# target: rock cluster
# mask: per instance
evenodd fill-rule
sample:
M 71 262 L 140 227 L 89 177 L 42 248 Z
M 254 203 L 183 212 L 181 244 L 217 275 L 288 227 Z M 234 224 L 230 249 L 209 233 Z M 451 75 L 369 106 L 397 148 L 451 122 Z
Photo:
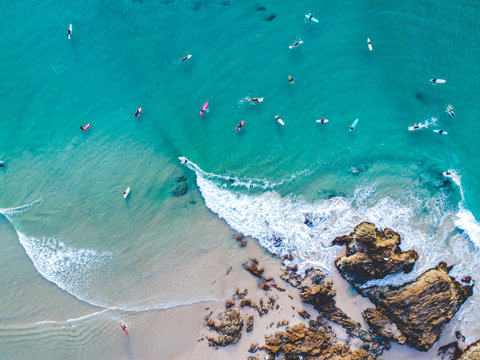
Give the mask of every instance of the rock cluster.
M 265 345 L 260 348 L 264 350 L 273 358 L 283 353 L 284 359 L 289 360 L 297 359 L 311 360 L 320 359 L 325 360 L 342 359 L 349 360 L 372 359 L 366 350 L 360 349 L 352 351 L 348 345 L 336 341 L 335 335 L 331 328 L 327 327 L 322 328 L 318 327 L 306 326 L 303 324 L 298 324 L 293 326 L 287 327 L 285 331 L 278 331 L 274 334 L 269 336 L 265 336 Z
M 413 250 L 402 252 L 399 247 L 400 241 L 400 235 L 392 230 L 388 229 L 382 230 L 376 229 L 373 223 L 363 222 L 355 227 L 355 231 L 347 235 L 335 239 L 332 244 L 345 245 L 347 248 L 346 255 L 337 259 L 335 263 L 338 269 L 347 280 L 355 286 L 361 286 L 366 282 L 373 279 L 381 279 L 388 275 L 403 271 L 407 273 L 411 271 L 415 262 L 418 258 L 418 254 Z
M 347 244 L 347 250 L 346 255 L 336 260 L 336 265 L 343 277 L 349 281 L 361 294 L 366 296 L 376 305 L 376 309 L 366 309 L 363 314 L 365 319 L 373 331 L 385 338 L 402 344 L 406 343 L 422 351 L 428 350 L 438 338 L 443 327 L 454 315 L 458 310 L 460 306 L 472 293 L 472 286 L 464 286 L 448 275 L 449 269 L 445 263 L 441 263 L 436 267 L 425 272 L 414 281 L 398 287 L 384 286 L 358 290 L 366 281 L 379 278 L 402 271 L 410 272 L 418 256 L 414 251 L 401 252 L 399 248 L 400 238 L 398 234 L 389 229 L 379 230 L 371 223 L 362 223 L 355 227 L 354 233 L 333 240 L 335 244 Z
M 240 314 L 239 310 L 227 310 L 219 315 L 219 323 L 217 324 L 214 320 L 210 318 L 207 322 L 207 326 L 218 333 L 220 335 L 216 338 L 212 337 L 207 337 L 210 346 L 224 346 L 235 343 L 239 341 L 241 337 L 241 333 L 243 326 L 243 319 Z

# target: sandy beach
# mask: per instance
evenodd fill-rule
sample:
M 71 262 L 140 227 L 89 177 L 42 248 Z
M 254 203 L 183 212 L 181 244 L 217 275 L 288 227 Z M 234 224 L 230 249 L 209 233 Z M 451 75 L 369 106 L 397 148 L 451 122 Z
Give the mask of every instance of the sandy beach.
M 209 274 L 221 289 L 219 296 L 222 300 L 214 302 L 204 302 L 131 316 L 126 318 L 129 322 L 130 336 L 125 338 L 125 353 L 112 354 L 112 358 L 139 359 L 173 359 L 178 360 L 197 359 L 201 360 L 214 359 L 246 359 L 251 355 L 248 351 L 253 343 L 263 344 L 265 335 L 273 334 L 276 330 L 284 330 L 285 326 L 277 327 L 277 323 L 287 320 L 291 326 L 300 323 L 308 324 L 308 320 L 302 319 L 296 311 L 305 310 L 315 318 L 317 313 L 312 306 L 301 301 L 298 290 L 279 278 L 282 268 L 280 259 L 269 254 L 261 248 L 254 239 L 247 239 L 248 243 L 246 248 L 239 247 L 231 271 L 228 266 L 222 274 Z M 266 300 L 269 296 L 275 296 L 279 309 L 270 311 L 261 317 L 255 309 L 244 308 L 240 311 L 245 320 L 249 315 L 254 315 L 254 325 L 252 332 L 246 332 L 244 325 L 241 338 L 238 343 L 219 348 L 209 347 L 206 337 L 219 335 L 207 329 L 205 318 L 212 312 L 212 318 L 225 309 L 225 301 L 231 298 L 236 288 L 248 290 L 248 298 L 255 302 L 262 298 Z M 373 306 L 369 300 L 357 294 L 354 290 L 336 271 L 329 279 L 333 282 L 338 306 L 348 314 L 352 319 L 361 323 L 364 329 L 368 330 L 361 313 L 365 309 Z M 440 339 L 429 352 L 423 353 L 405 345 L 392 344 L 392 348 L 383 354 L 382 358 L 395 360 L 406 359 L 437 359 L 438 346 L 451 342 L 456 323 L 454 319 L 445 329 Z M 278 284 L 286 289 L 285 293 L 274 289 L 267 292 L 259 288 L 259 281 L 240 265 L 251 258 L 256 258 L 261 266 L 265 268 L 265 276 L 272 276 Z M 356 345 L 356 341 L 351 339 L 340 326 L 331 323 L 339 341 L 348 341 L 353 349 Z M 266 354 L 259 350 L 254 356 L 264 360 Z M 339 254 L 345 250 L 339 248 Z

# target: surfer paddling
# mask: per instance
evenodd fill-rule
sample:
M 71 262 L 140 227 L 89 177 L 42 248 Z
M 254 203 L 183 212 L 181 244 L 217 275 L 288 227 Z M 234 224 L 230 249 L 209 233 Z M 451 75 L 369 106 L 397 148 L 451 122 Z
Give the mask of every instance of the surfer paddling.
M 191 58 L 192 56 L 193 55 L 189 54 L 188 55 L 181 59 L 181 60 L 179 61 L 184 62 Z
M 136 118 L 141 114 L 142 110 L 142 109 L 143 108 L 139 107 L 136 112 L 134 116 L 134 118 Z
M 258 98 L 254 97 L 256 98 L 249 98 L 248 101 L 256 103 L 260 103 L 264 101 L 262 100 L 265 98 Z
M 236 129 L 237 132 L 242 128 L 245 123 L 246 122 L 242 120 L 239 124 Z
M 289 46 L 290 49 L 294 48 L 304 43 L 303 42 L 302 40 L 298 40 L 300 41 L 296 41 Z

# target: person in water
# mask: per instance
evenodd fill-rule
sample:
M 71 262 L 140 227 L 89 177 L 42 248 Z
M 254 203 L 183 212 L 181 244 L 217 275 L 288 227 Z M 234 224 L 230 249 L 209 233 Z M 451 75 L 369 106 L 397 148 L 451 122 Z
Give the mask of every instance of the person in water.
M 288 76 L 288 80 L 292 85 L 294 82 L 294 78 L 292 76 Z
M 260 98 L 252 98 L 248 99 L 248 101 L 258 103 L 262 102 L 258 99 Z
M 135 118 L 139 116 L 141 114 L 142 108 L 140 108 L 142 107 L 138 108 L 134 116 Z
M 237 126 L 236 131 L 239 131 L 243 126 L 245 122 L 246 121 L 241 121 L 239 125 Z
M 290 46 L 294 47 L 297 47 L 300 43 L 301 42 L 297 41 L 295 42 Z
M 186 56 L 179 61 L 183 62 L 187 60 L 192 56 L 190 55 L 188 55 Z
M 441 130 L 440 129 L 439 134 L 442 134 L 446 131 Z
M 72 31 L 69 27 L 68 32 L 67 36 L 69 40 L 70 39 L 72 34 Z
M 311 15 L 313 14 L 308 14 L 308 19 L 311 20 L 313 16 Z
M 432 79 L 432 81 L 431 79 L 432 83 L 436 84 L 437 83 L 437 79 Z

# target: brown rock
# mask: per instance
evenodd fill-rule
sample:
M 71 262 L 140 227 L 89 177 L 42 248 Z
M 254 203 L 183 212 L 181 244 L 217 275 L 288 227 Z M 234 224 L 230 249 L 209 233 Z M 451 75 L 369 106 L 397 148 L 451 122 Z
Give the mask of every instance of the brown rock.
M 472 287 L 462 285 L 448 275 L 446 263 L 440 263 L 437 267 L 429 270 L 424 273 L 414 281 L 398 287 L 377 287 L 369 288 L 362 291 L 376 306 L 377 313 L 367 312 L 371 318 L 377 318 L 381 315 L 394 323 L 406 339 L 406 343 L 422 351 L 428 350 L 438 338 L 443 327 L 454 315 L 458 310 L 460 306 L 472 293 Z M 372 326 L 378 325 L 379 321 L 373 321 Z
M 232 300 L 230 299 L 226 301 L 225 305 L 226 309 L 228 309 L 234 306 L 235 304 L 236 303 Z
M 242 299 L 240 302 L 240 307 L 242 307 L 242 308 L 247 306 L 250 307 L 252 306 L 252 302 L 251 299 L 247 298 L 248 299 Z
M 248 351 L 250 353 L 254 353 L 258 351 L 258 346 L 259 344 L 257 343 L 255 343 L 251 345 Z
M 241 247 L 246 247 L 247 245 L 247 241 L 244 240 L 240 242 L 239 245 Z
M 464 349 L 462 354 L 459 359 L 460 360 L 480 360 L 480 340 L 476 342 L 472 344 L 471 344 Z
M 264 269 L 260 267 L 258 267 L 258 261 L 255 259 L 251 259 L 250 263 L 244 263 L 243 266 L 245 269 L 246 270 L 256 277 L 263 278 Z
M 242 241 L 244 238 L 245 237 L 241 234 L 237 234 L 236 236 L 235 234 L 235 240 L 238 242 Z
M 311 317 L 311 316 L 307 311 L 303 310 L 299 310 L 297 311 L 300 316 L 304 319 L 310 319 Z
M 236 288 L 234 296 L 235 297 L 239 299 L 243 299 L 248 294 L 248 290 L 246 289 L 245 289 L 242 291 L 241 292 L 239 288 Z
M 287 320 L 283 320 L 278 322 L 277 323 L 277 328 L 282 327 L 280 326 L 285 326 L 289 324 L 289 321 Z
M 395 324 L 387 317 L 380 312 L 370 308 L 364 311 L 363 315 L 365 319 L 371 328 L 380 335 L 388 339 L 394 340 L 400 344 L 404 344 L 406 341 L 405 337 Z
M 234 343 L 238 342 L 241 337 L 241 331 L 243 327 L 243 320 L 241 316 L 239 311 L 235 310 L 227 310 L 219 315 L 220 322 L 217 324 L 211 318 L 207 322 L 207 326 L 219 334 L 218 338 L 207 337 L 210 346 L 225 346 Z
M 264 282 L 260 283 L 259 287 L 264 290 L 266 291 L 270 290 L 270 285 Z
M 471 276 L 466 276 L 462 278 L 461 277 L 461 281 L 468 284 L 470 283 L 472 279 Z
M 461 350 L 460 350 L 457 342 L 453 342 L 451 343 L 440 347 L 438 351 L 438 355 L 441 360 L 454 360 L 458 359 L 461 355 L 462 354 Z
M 366 282 L 373 279 L 381 279 L 388 275 L 403 271 L 407 273 L 411 271 L 418 255 L 415 251 L 411 250 L 404 252 L 399 249 L 400 239 L 399 234 L 390 229 L 380 230 L 375 228 L 375 224 L 364 222 L 355 227 L 355 231 L 350 234 L 335 239 L 332 244 L 342 245 L 346 244 L 347 248 L 346 255 L 337 259 L 335 263 L 341 274 L 346 279 L 356 287 L 363 285 Z
M 265 345 L 260 348 L 264 350 L 273 358 L 282 354 L 285 360 L 298 360 L 301 355 L 304 360 L 309 359 L 338 360 L 342 359 L 349 360 L 370 360 L 374 358 L 368 354 L 366 350 L 360 349 L 353 351 L 348 345 L 344 344 L 338 343 L 332 330 L 326 329 L 319 329 L 312 327 L 307 327 L 303 324 L 298 324 L 294 326 L 287 327 L 285 332 L 279 331 L 272 335 L 265 336 Z
M 282 287 L 275 283 L 272 283 L 271 286 L 282 292 L 286 291 L 286 289 Z
M 248 356 L 247 360 L 260 360 L 258 357 L 254 356 Z
M 254 320 L 254 319 L 253 315 L 252 315 L 248 317 L 246 325 L 246 331 L 249 332 L 253 330 Z

